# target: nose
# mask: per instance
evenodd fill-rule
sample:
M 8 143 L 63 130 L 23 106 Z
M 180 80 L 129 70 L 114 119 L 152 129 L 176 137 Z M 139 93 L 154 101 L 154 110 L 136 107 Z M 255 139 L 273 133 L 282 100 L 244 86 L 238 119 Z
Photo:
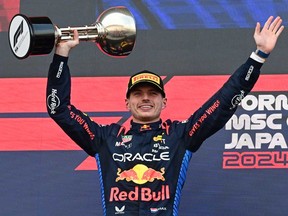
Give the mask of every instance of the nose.
M 143 95 L 142 100 L 145 101 L 149 101 L 149 94 L 147 93 L 143 93 Z

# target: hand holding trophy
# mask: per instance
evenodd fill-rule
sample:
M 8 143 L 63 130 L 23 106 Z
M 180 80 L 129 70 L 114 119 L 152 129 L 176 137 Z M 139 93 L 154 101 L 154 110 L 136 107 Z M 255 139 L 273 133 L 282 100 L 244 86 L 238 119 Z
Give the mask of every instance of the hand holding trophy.
M 100 15 L 94 24 L 82 27 L 75 27 L 59 28 L 51 22 L 51 20 L 47 17 L 28 17 L 22 14 L 18 14 L 13 17 L 10 23 L 8 34 L 9 34 L 9 41 L 10 47 L 15 57 L 19 59 L 24 59 L 31 55 L 38 55 L 49 54 L 53 49 L 55 44 L 63 40 L 69 40 L 73 38 L 73 32 L 75 29 L 79 32 L 79 41 L 90 41 L 95 42 L 101 51 L 106 54 L 113 57 L 127 57 L 131 52 L 133 50 L 136 38 L 136 26 L 134 17 L 128 9 L 122 6 L 117 7 L 113 7 L 106 10 Z

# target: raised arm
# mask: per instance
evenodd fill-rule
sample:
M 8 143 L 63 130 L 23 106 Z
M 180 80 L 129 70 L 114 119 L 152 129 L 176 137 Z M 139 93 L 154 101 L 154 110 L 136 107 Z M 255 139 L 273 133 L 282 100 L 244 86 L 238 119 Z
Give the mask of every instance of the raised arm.
M 72 105 L 70 101 L 71 87 L 71 78 L 70 71 L 68 65 L 68 56 L 71 49 L 75 47 L 79 43 L 78 34 L 75 30 L 73 40 L 65 41 L 61 42 L 56 45 L 54 57 L 49 69 L 47 87 L 46 94 L 47 100 L 47 109 L 48 113 L 53 120 L 60 126 L 67 135 L 71 138 L 83 149 L 90 155 L 93 157 L 99 148 L 99 144 L 101 137 L 100 126 L 92 121 L 88 116 L 77 109 Z
M 219 91 L 218 91 L 199 109 L 189 118 L 189 123 L 187 124 L 186 131 L 191 142 L 189 144 L 188 148 L 193 151 L 197 150 L 205 139 L 206 139 L 222 128 L 231 117 L 233 115 L 242 99 L 251 91 L 257 80 L 260 74 L 260 69 L 267 58 L 274 48 L 278 39 L 284 28 L 282 24 L 282 20 L 279 16 L 273 20 L 273 16 L 270 16 L 262 29 L 259 23 L 256 24 L 254 35 L 257 50 L 252 53 L 245 63 L 240 66 L 232 75 Z

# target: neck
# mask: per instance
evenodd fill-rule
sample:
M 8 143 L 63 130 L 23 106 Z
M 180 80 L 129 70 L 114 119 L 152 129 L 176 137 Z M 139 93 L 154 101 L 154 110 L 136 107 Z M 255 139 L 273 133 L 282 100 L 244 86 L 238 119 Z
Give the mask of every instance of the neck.
M 150 124 L 160 121 L 160 118 L 149 121 L 141 120 L 133 118 L 132 120 L 134 123 L 143 124 Z

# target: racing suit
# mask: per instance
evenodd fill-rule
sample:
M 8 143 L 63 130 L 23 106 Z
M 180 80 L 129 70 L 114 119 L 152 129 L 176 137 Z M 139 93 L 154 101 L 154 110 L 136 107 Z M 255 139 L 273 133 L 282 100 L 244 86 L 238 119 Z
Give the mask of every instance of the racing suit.
M 185 181 L 188 164 L 193 154 L 200 147 L 204 140 L 223 127 L 236 110 L 242 98 L 249 93 L 259 76 L 262 63 L 255 60 L 250 56 L 244 64 L 240 66 L 222 87 L 207 102 L 184 122 L 166 120 L 144 125 L 131 121 L 131 128 L 127 130 L 123 127 L 115 123 L 108 125 L 100 125 L 93 121 L 84 113 L 74 107 L 70 102 L 71 79 L 69 69 L 67 65 L 68 58 L 60 56 L 55 54 L 49 70 L 47 89 L 47 107 L 49 114 L 71 139 L 90 155 L 96 158 L 100 180 L 103 215 L 113 215 L 117 214 L 126 215 L 170 215 L 177 216 L 182 188 Z

